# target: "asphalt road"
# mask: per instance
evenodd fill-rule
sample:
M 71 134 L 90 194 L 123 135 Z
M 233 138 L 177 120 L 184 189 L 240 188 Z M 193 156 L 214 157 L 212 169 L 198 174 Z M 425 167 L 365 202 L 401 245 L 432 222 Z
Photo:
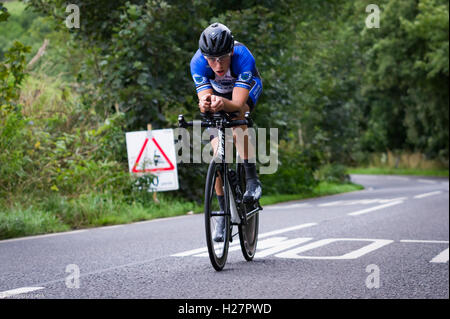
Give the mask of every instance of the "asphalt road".
M 391 176 L 352 175 L 352 180 L 365 186 L 365 190 L 344 194 L 266 206 L 260 216 L 260 233 L 256 258 L 251 262 L 245 262 L 236 239 L 232 244 L 227 264 L 222 272 L 215 272 L 207 258 L 204 234 L 203 215 L 190 215 L 124 225 L 0 241 L 0 298 L 209 298 L 275 299 L 320 298 L 449 298 L 449 179 Z

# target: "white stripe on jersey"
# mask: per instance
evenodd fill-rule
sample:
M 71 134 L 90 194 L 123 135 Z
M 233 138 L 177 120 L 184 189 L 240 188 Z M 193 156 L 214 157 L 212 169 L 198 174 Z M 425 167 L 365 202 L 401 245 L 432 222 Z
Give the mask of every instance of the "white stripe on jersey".
M 233 91 L 234 84 L 236 80 L 237 79 L 231 76 L 230 68 L 225 75 L 221 77 L 220 77 L 216 74 L 215 73 L 215 78 L 210 80 L 210 82 L 215 91 L 219 92 L 220 93 L 229 93 Z

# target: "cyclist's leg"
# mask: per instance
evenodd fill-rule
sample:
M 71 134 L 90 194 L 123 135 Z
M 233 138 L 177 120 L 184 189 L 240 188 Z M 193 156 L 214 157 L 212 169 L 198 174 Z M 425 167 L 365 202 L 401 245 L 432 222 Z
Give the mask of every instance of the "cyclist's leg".
M 243 125 L 244 126 L 238 126 L 233 128 L 233 135 L 236 147 L 240 157 L 244 160 L 247 160 L 252 163 L 256 163 L 255 145 L 249 142 L 249 138 L 247 132 L 247 126 Z M 246 112 L 253 112 L 256 106 L 259 97 L 262 91 L 262 82 L 260 78 L 254 78 L 252 82 L 251 88 L 249 92 L 249 96 L 247 102 L 237 113 L 235 119 L 244 120 Z
M 223 184 L 221 176 L 219 176 L 216 180 L 215 188 L 216 194 L 216 195 L 220 196 L 224 196 L 223 188 Z M 214 156 L 216 155 L 218 143 L 218 136 L 215 136 L 211 141 L 212 148 L 214 151 Z
M 255 148 L 253 144 L 249 142 L 248 129 L 246 125 L 237 126 L 232 128 L 233 134 L 233 139 L 237 149 L 237 151 L 241 159 L 246 160 L 252 160 L 249 162 L 255 162 L 256 156 L 255 152 Z M 250 108 L 247 103 L 240 111 L 234 120 L 241 120 L 245 119 L 245 113 L 250 112 Z
M 220 211 L 223 212 L 225 211 L 225 198 L 223 188 L 223 183 L 222 178 L 219 173 L 219 175 L 216 179 L 214 187 L 219 206 Z M 214 242 L 223 242 L 225 235 L 224 230 L 225 232 L 225 221 L 224 217 L 218 217 L 214 228 L 213 237 Z M 211 144 L 213 148 L 214 152 L 214 156 L 216 155 L 218 143 L 218 136 L 211 138 Z
M 245 126 L 241 126 L 233 129 L 233 135 L 235 140 L 235 144 L 239 154 L 244 161 L 244 165 L 246 178 L 246 190 L 244 196 L 244 202 L 254 202 L 260 198 L 262 193 L 262 188 L 256 170 L 256 156 L 255 145 L 249 141 L 248 128 Z M 236 119 L 245 119 L 245 112 L 252 112 L 256 105 L 258 99 L 262 90 L 262 84 L 260 79 L 254 79 L 252 89 L 251 88 L 247 103 L 240 111 Z

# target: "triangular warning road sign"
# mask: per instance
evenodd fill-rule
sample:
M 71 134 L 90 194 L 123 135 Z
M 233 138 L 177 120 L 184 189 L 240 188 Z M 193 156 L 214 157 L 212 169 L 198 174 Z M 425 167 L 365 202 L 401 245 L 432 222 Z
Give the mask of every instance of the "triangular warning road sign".
M 170 166 L 166 167 L 160 167 L 148 169 L 138 170 L 137 167 L 140 161 L 145 148 L 146 148 L 149 138 L 146 138 L 137 158 L 135 164 L 133 165 L 132 172 L 135 173 L 153 172 L 160 171 L 167 171 L 174 170 L 175 167 L 157 142 L 155 138 L 151 138 L 151 139 L 158 149 L 168 164 Z

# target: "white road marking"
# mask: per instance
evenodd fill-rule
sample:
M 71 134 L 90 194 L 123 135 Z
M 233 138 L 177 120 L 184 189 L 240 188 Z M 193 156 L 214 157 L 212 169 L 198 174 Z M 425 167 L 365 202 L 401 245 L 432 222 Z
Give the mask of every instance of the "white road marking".
M 434 263 L 444 263 L 448 262 L 449 258 L 449 249 L 447 248 L 435 257 L 429 262 Z M 448 244 L 449 242 L 450 241 L 445 241 L 427 240 L 400 240 L 400 242 L 409 243 L 429 243 Z
M 110 226 L 105 226 L 97 228 L 98 229 L 102 229 L 107 230 L 120 228 L 126 226 L 124 225 L 112 225 Z
M 432 184 L 436 184 L 436 181 L 422 179 L 418 179 L 419 182 L 424 183 Z
M 86 230 L 74 230 L 76 231 L 72 231 L 64 232 L 54 233 L 42 235 L 31 236 L 16 238 L 8 239 L 4 240 L 0 240 L 0 244 L 3 243 L 18 241 L 28 240 L 45 238 L 57 236 L 68 235 L 76 234 L 88 231 Z
M 317 223 L 305 223 L 307 224 L 302 224 L 277 230 L 272 231 L 258 235 L 258 240 L 268 237 L 291 231 L 297 230 L 317 225 Z M 175 254 L 174 254 L 170 256 L 177 257 L 183 257 L 193 255 L 201 254 L 205 252 L 207 252 L 207 247 L 203 247 L 201 248 L 195 249 Z M 239 244 L 239 242 L 238 242 L 231 245 L 229 251 L 234 246 L 240 245 Z
M 287 237 L 271 237 L 258 242 L 257 246 L 258 248 L 257 257 L 265 257 L 271 254 L 273 254 L 292 247 L 301 243 L 311 240 L 313 238 L 298 238 L 286 241 Z M 241 247 L 239 242 L 238 242 L 229 247 L 229 252 L 240 251 Z M 194 255 L 194 257 L 208 257 L 208 252 L 204 252 L 200 254 Z
M 301 229 L 317 225 L 317 223 L 305 223 L 307 224 L 302 224 L 295 226 L 285 228 L 269 232 L 264 233 L 259 235 L 258 238 L 259 239 L 276 235 L 287 232 Z
M 7 298 L 16 295 L 32 292 L 38 290 L 44 289 L 44 287 L 21 287 L 23 288 L 19 288 L 11 290 L 0 292 L 0 299 Z
M 280 205 L 274 205 L 267 208 L 274 209 L 288 209 L 297 208 L 308 207 L 312 207 L 312 205 L 308 203 L 296 203 L 298 204 Z
M 449 261 L 449 248 L 447 248 L 438 255 L 431 260 L 430 262 L 433 263 L 445 263 Z
M 444 243 L 442 244 L 447 243 L 448 245 L 449 241 L 443 241 L 427 240 L 400 240 L 400 242 L 409 243 Z
M 383 205 L 377 206 L 370 208 L 354 212 L 347 214 L 351 216 L 356 216 L 368 213 L 374 211 L 382 209 L 388 207 L 400 204 L 404 203 L 403 202 L 402 200 L 398 201 L 390 202 L 388 203 Z
M 274 237 L 277 238 L 282 238 L 278 242 L 274 243 L 272 247 L 258 247 L 258 249 L 255 255 L 255 257 L 260 258 L 266 257 L 273 254 L 278 253 L 282 251 L 303 243 L 311 240 L 314 238 L 298 238 L 287 240 L 286 239 L 288 238 L 284 237 Z
M 431 196 L 437 195 L 442 193 L 442 191 L 433 191 L 435 192 L 431 192 L 418 195 L 414 196 L 415 199 L 419 199 Z
M 200 253 L 203 253 L 206 249 L 207 251 L 207 247 L 203 247 L 201 248 L 195 249 L 179 253 L 171 255 L 171 256 L 176 257 L 183 257 L 192 255 Z
M 382 199 L 377 198 L 373 199 L 369 199 L 349 200 L 341 200 L 322 204 L 317 205 L 320 207 L 337 206 L 363 205 L 365 205 L 378 203 L 382 204 L 397 201 L 405 200 L 408 198 L 404 197 L 396 197 L 398 198 Z
M 386 176 L 386 179 L 391 180 L 396 180 L 407 181 L 411 179 L 407 177 L 391 176 Z
M 323 239 L 301 246 L 304 242 L 305 243 L 314 239 L 301 237 L 292 239 L 288 239 L 288 237 L 271 237 L 258 242 L 258 249 L 255 258 L 263 258 L 272 255 L 279 258 L 303 259 L 324 260 L 347 260 L 359 258 L 369 253 L 394 242 L 394 240 L 384 239 L 345 238 L 339 238 Z M 329 244 L 342 241 L 367 241 L 372 242 L 363 247 L 339 256 L 310 256 L 298 255 L 301 253 L 325 246 Z M 195 257 L 208 257 L 207 247 L 175 255 L 178 256 L 185 256 L 192 255 Z M 449 259 L 449 252 L 448 248 L 429 261 L 432 263 L 446 263 Z M 400 242 L 407 243 L 427 243 L 448 244 L 448 241 L 430 240 L 400 240 Z M 241 247 L 239 241 L 230 245 L 229 252 L 240 251 Z M 300 247 L 290 248 L 300 245 Z
M 325 239 L 314 242 L 279 254 L 275 255 L 275 257 L 283 258 L 302 259 L 309 259 L 332 260 L 337 260 L 356 259 L 371 252 L 389 244 L 393 243 L 393 240 L 373 239 L 345 238 L 335 238 L 331 239 Z M 363 247 L 350 252 L 340 256 L 303 256 L 297 254 L 304 252 L 323 246 L 327 245 L 334 242 L 338 242 L 339 241 L 368 241 L 373 242 Z

